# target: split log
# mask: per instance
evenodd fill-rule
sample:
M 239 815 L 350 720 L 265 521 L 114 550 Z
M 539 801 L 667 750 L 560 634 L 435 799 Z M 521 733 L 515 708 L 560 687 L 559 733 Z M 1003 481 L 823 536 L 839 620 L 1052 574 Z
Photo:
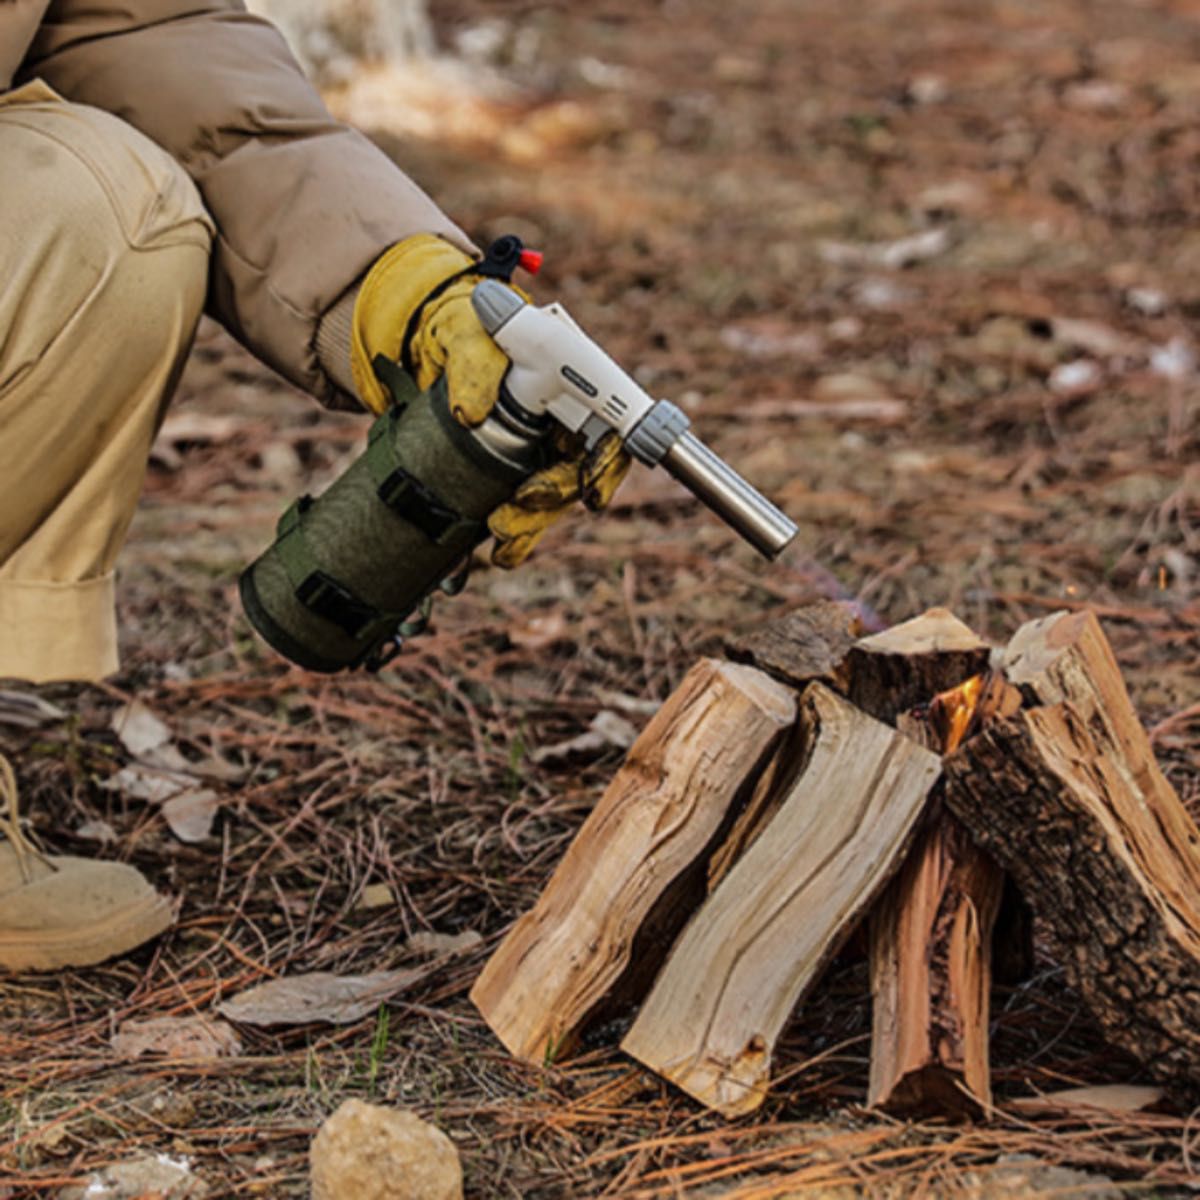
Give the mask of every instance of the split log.
M 724 649 L 731 660 L 751 665 L 800 690 L 813 682 L 821 682 L 843 694 L 847 687 L 846 660 L 851 648 L 866 630 L 854 606 L 848 603 L 824 601 L 801 608 L 769 622 L 745 637 L 730 642 Z
M 472 1000 L 503 1044 L 517 1057 L 540 1065 L 568 1052 L 589 1020 L 641 997 L 691 909 L 703 898 L 709 857 L 796 716 L 795 694 L 754 668 L 701 659 L 646 727 L 572 844 L 533 909 L 519 919 L 485 967 L 471 993 Z
M 941 804 L 939 787 L 928 817 L 900 873 L 872 909 L 869 925 L 873 1029 L 868 1104 L 913 1116 L 976 1117 L 989 1109 L 991 1101 L 988 1038 L 992 935 L 1006 876 L 998 865 L 974 844 L 963 825 Z M 919 720 L 911 713 L 899 727 L 936 751 L 952 752 L 970 732 L 997 715 L 1010 715 L 1020 707 L 1021 695 L 998 675 L 988 673 L 934 698 Z M 933 633 L 969 643 L 939 618 Z M 922 641 L 919 622 L 911 631 Z
M 823 683 L 878 719 L 894 725 L 899 715 L 985 671 L 991 650 L 973 631 L 944 608 L 934 608 L 906 622 L 870 636 L 861 638 L 863 627 L 852 604 L 825 602 L 800 609 L 725 647 L 730 658 L 754 666 L 800 690 L 813 682 Z
M 1110 1040 L 1139 1058 L 1160 1080 L 1196 1089 L 1200 1072 L 1200 833 L 1154 760 L 1151 746 L 1125 691 L 1115 659 L 1093 614 L 1058 614 L 1022 627 L 1003 658 L 1010 679 L 1041 705 L 989 726 L 946 760 L 946 801 L 975 837 L 1011 873 L 1034 904 L 1047 939 Z
M 917 617 L 878 634 L 862 638 L 862 622 L 852 603 L 823 602 L 799 609 L 726 646 L 729 657 L 754 666 L 800 690 L 819 681 L 880 720 L 896 725 L 906 711 L 984 671 L 991 650 L 964 624 L 943 608 L 933 608 Z M 799 751 L 784 752 L 775 759 L 775 771 L 764 775 L 727 840 L 714 857 L 710 878 L 710 891 L 760 833 L 790 791 L 804 756 Z M 942 747 L 923 740 L 932 750 Z
M 988 1043 L 991 936 L 1005 875 L 992 859 L 974 845 L 964 826 L 938 805 L 899 874 L 871 912 L 870 953 L 873 1024 L 868 1105 L 914 1116 L 979 1116 L 991 1103 Z
M 787 1018 L 901 862 L 941 763 L 938 756 L 856 709 L 821 684 L 813 684 L 802 696 L 800 719 L 810 742 L 804 769 L 779 810 L 688 923 L 622 1044 L 624 1050 L 710 1107 L 730 1116 L 754 1110 L 765 1098 L 773 1046 Z
M 846 669 L 848 684 L 845 694 L 857 707 L 880 720 L 894 724 L 900 714 L 929 702 L 933 696 L 949 690 L 986 671 L 992 650 L 973 631 L 944 608 L 933 608 L 910 620 L 854 643 L 847 655 Z

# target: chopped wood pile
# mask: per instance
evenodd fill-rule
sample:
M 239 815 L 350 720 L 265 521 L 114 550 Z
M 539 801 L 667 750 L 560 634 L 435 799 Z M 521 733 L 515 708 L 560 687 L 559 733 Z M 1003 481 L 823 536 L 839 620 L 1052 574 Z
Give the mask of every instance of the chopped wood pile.
M 861 927 L 869 956 L 873 1019 L 868 1103 L 893 1113 L 979 1117 L 990 1109 L 988 1014 L 993 975 L 1013 981 L 1032 965 L 1032 909 L 1045 940 L 1107 1036 L 1170 1086 L 1189 1088 L 1200 1076 L 1200 832 L 1158 767 L 1095 615 L 1059 613 L 1023 626 L 1006 647 L 990 648 L 946 610 L 936 609 L 880 634 L 865 637 L 850 606 L 826 604 L 800 610 L 728 648 L 731 661 L 701 660 L 644 730 L 534 906 L 514 926 L 480 974 L 471 997 L 499 1039 L 517 1058 L 544 1064 L 566 1056 L 589 1025 L 635 1009 L 621 1048 L 704 1104 L 728 1116 L 753 1111 L 768 1093 L 774 1044 L 839 949 Z

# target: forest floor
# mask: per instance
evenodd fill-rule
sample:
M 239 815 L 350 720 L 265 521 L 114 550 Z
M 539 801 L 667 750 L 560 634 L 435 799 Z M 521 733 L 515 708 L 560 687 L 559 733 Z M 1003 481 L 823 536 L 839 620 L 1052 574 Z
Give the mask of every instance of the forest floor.
M 379 83 L 334 96 L 479 240 L 514 230 L 548 255 L 534 295 L 558 300 L 653 392 L 682 403 L 707 441 L 802 525 L 783 559 L 768 565 L 670 482 L 641 470 L 606 514 L 564 521 L 517 573 L 479 563 L 465 594 L 437 607 L 435 629 L 379 675 L 317 676 L 289 666 L 254 638 L 237 602 L 235 580 L 296 494 L 320 490 L 361 448 L 364 419 L 320 410 L 206 324 L 156 449 L 120 576 L 123 671 L 104 686 L 21 689 L 52 706 L 37 729 L 0 722 L 0 748 L 16 761 L 31 827 L 47 848 L 128 859 L 182 904 L 167 936 L 127 959 L 82 972 L 0 979 L 0 1197 L 52 1196 L 107 1164 L 156 1153 L 186 1160 L 212 1196 L 305 1196 L 309 1138 L 332 1108 L 352 1095 L 412 1109 L 439 1124 L 461 1149 L 470 1197 L 917 1196 L 1179 1194 L 1200 1183 L 1195 1113 L 1031 1112 L 1018 1099 L 1074 1085 L 1145 1081 L 1137 1064 L 1107 1048 L 1053 961 L 993 1000 L 994 1115 L 976 1126 L 903 1123 L 865 1110 L 870 1014 L 863 963 L 839 959 L 781 1038 L 771 1096 L 756 1116 L 724 1122 L 622 1057 L 608 1035 L 565 1064 L 534 1070 L 508 1057 L 468 1002 L 469 985 L 505 929 L 533 900 L 620 760 L 620 747 L 536 761 L 607 709 L 639 727 L 698 657 L 771 617 L 820 598 L 855 599 L 879 627 L 942 604 L 997 642 L 1026 620 L 1066 606 L 1098 612 L 1167 774 L 1193 811 L 1200 806 L 1200 436 L 1195 326 L 1200 304 L 1200 6 L 1187 0 L 924 0 L 507 4 L 452 0 L 433 5 L 442 43 L 521 83 L 522 94 L 498 99 Z M 348 1026 L 237 1027 L 238 1054 L 124 1058 L 113 1035 L 132 1021 L 203 1014 L 254 983 L 307 970 L 355 974 L 413 966 L 412 985 Z M 113 718 L 134 697 L 164 723 L 175 749 L 220 807 L 210 836 L 183 842 L 126 773 L 135 752 Z M 478 935 L 463 953 L 430 958 L 421 933 Z

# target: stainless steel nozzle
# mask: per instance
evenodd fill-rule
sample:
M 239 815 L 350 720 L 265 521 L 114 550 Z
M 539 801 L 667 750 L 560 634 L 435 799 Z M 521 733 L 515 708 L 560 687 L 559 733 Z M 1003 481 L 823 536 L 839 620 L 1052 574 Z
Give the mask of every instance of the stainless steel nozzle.
M 768 559 L 775 559 L 798 533 L 798 527 L 782 512 L 764 497 L 690 432 L 684 432 L 665 453 L 660 461 L 673 476 Z

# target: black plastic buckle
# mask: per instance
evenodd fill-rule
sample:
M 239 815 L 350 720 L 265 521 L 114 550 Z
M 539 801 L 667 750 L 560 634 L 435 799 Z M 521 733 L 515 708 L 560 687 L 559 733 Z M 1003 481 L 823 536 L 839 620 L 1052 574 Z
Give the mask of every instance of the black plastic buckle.
M 316 615 L 338 626 L 351 638 L 357 638 L 363 629 L 380 615 L 378 610 L 361 600 L 341 584 L 321 570 L 315 570 L 309 574 L 295 590 L 297 600 Z
M 396 467 L 378 486 L 377 493 L 381 501 L 392 511 L 416 527 L 434 543 L 438 543 L 460 520 L 459 514 L 440 501 L 436 494 L 401 467 Z

